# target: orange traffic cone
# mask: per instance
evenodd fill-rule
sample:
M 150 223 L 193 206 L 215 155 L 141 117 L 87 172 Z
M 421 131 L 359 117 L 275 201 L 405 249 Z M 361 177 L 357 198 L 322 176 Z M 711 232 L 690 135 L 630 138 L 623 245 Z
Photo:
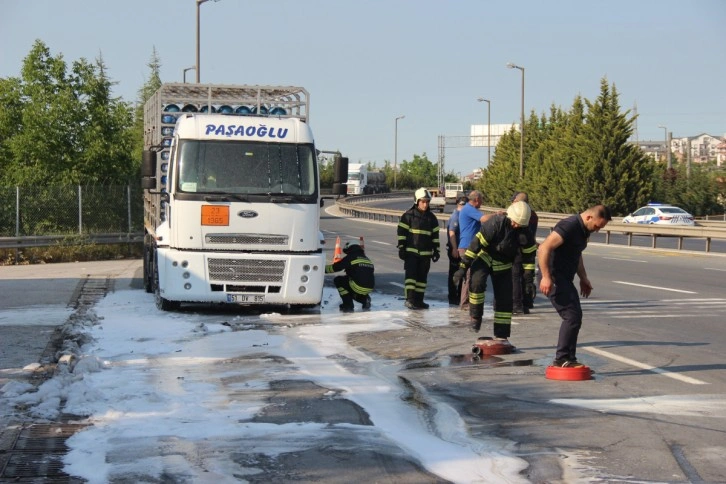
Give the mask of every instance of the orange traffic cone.
M 364 250 L 365 249 L 364 244 L 364 240 L 363 236 L 360 236 L 359 239 L 359 244 L 361 248 L 362 249 Z
M 338 235 L 336 242 L 333 259 L 333 263 L 335 263 L 343 259 L 343 253 L 342 251 L 340 238 Z

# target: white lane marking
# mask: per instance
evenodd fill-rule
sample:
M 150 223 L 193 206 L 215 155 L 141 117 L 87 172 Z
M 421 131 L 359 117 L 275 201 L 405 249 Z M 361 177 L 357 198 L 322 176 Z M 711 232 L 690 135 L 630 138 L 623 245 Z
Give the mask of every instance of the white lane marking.
M 390 284 L 391 284 L 398 287 L 403 288 L 405 287 L 404 284 L 399 283 L 395 282 L 390 282 Z
M 596 348 L 584 346 L 583 349 L 601 356 L 615 360 L 620 362 L 626 364 L 657 373 L 667 377 L 682 381 L 683 382 L 693 384 L 709 384 L 703 381 L 680 374 L 681 373 L 670 372 L 666 370 L 649 365 Z
M 654 286 L 641 284 L 632 283 L 623 281 L 613 281 L 613 283 L 635 286 L 639 287 L 655 289 L 659 290 L 675 292 L 691 294 L 696 294 L 698 292 L 675 289 L 667 288 L 658 286 Z
M 371 242 L 383 245 L 392 246 L 393 244 L 386 242 L 379 241 L 373 240 L 375 241 L 371 241 Z
M 624 258 L 604 257 L 603 256 L 604 259 L 613 260 L 623 261 L 630 262 L 634 262 L 647 263 L 647 261 L 641 260 L 630 259 Z
M 726 269 L 710 268 L 707 267 L 703 269 L 705 270 L 709 270 L 716 271 L 726 272 Z
M 666 315 L 658 313 L 653 313 L 651 314 L 627 315 L 617 316 L 613 316 L 613 319 L 621 319 L 634 318 L 632 319 L 641 318 L 655 318 L 653 317 L 662 318 L 671 318 L 692 317 L 703 316 L 703 314 L 690 314 L 684 313 L 678 314 Z

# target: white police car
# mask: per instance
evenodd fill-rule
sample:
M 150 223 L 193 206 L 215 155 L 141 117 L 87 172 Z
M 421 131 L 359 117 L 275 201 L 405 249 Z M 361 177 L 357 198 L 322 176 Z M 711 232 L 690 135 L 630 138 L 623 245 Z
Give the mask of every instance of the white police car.
M 646 206 L 639 209 L 627 216 L 623 218 L 622 223 L 655 224 L 687 225 L 691 226 L 695 225 L 694 217 L 689 213 L 678 207 L 665 204 L 651 203 Z

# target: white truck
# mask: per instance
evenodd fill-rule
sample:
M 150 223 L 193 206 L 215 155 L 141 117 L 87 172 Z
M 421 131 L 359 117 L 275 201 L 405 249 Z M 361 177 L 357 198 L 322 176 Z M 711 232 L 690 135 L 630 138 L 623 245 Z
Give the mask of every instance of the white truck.
M 446 200 L 443 194 L 439 188 L 435 187 L 429 187 L 428 190 L 432 197 L 429 204 L 429 207 L 432 212 L 444 213 L 446 204 Z
M 360 164 L 352 163 L 348 165 L 347 195 L 360 195 L 367 194 L 388 193 L 390 190 L 386 183 L 386 178 L 385 173 L 378 171 L 368 171 L 367 164 Z
M 455 204 L 458 198 L 464 195 L 463 184 L 459 183 L 445 183 L 444 188 L 444 196 L 446 204 Z
M 309 126 L 309 97 L 305 88 L 285 86 L 174 84 L 163 84 L 145 105 L 144 150 L 142 165 L 145 234 L 143 279 L 146 292 L 154 292 L 157 307 L 162 310 L 175 310 L 183 303 L 225 303 L 241 305 L 280 305 L 288 307 L 316 307 L 321 303 L 325 264 L 322 235 L 319 227 L 321 200 L 317 159 L 313 136 Z

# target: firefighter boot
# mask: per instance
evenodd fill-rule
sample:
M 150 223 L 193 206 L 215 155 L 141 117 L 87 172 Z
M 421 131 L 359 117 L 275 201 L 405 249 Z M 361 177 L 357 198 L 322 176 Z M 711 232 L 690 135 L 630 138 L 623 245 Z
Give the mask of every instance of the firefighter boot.
M 353 312 L 354 310 L 353 298 L 349 295 L 346 296 L 348 297 L 343 298 L 342 304 L 339 307 L 340 311 L 348 313 L 349 312 Z
M 415 299 L 415 303 L 414 304 L 416 305 L 417 309 L 429 309 L 429 304 L 425 303 L 423 299 L 424 299 L 424 294 L 422 293 L 416 293 Z

